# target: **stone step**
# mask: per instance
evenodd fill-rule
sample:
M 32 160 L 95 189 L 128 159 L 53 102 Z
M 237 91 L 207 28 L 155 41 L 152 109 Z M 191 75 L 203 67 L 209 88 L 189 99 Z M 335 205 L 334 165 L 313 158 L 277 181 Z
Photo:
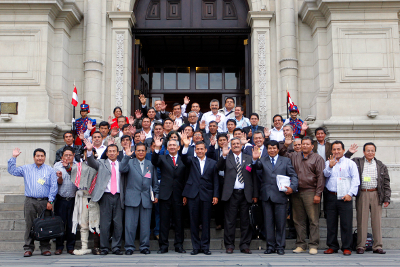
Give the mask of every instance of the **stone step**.
M 24 240 L 24 237 L 25 231 L 19 230 L 18 231 L 16 230 L 11 231 L 7 230 L 0 230 L 0 240 L 18 241 Z
M 5 195 L 4 198 L 4 203 L 24 203 L 25 199 L 25 196 L 23 195 Z
M 382 228 L 400 228 L 400 219 L 398 218 L 396 218 L 382 217 L 381 224 L 382 222 Z M 327 227 L 326 220 L 327 219 L 321 218 L 320 217 L 319 223 L 319 227 L 321 228 L 325 228 Z M 353 218 L 353 226 L 355 227 L 357 226 L 357 222 L 356 218 Z M 371 221 L 369 218 L 368 223 L 368 225 L 371 225 Z M 337 223 L 340 224 L 340 221 Z
M 387 238 L 400 238 L 400 228 L 382 228 L 382 236 L 384 239 Z M 322 238 L 326 238 L 327 236 L 327 228 L 321 228 L 319 229 L 320 237 Z M 340 225 L 338 228 L 338 235 L 339 237 L 341 236 L 340 229 Z M 368 228 L 368 233 L 372 233 L 372 228 Z M 357 229 L 353 227 L 353 233 L 355 229 L 356 230 Z
M 0 206 L 0 211 L 23 211 L 24 209 L 24 204 L 22 203 L 1 203 Z
M 10 220 L 15 219 L 17 220 L 24 219 L 24 211 L 0 211 L 0 220 Z
M 0 230 L 25 230 L 25 221 L 23 220 L 0 220 Z

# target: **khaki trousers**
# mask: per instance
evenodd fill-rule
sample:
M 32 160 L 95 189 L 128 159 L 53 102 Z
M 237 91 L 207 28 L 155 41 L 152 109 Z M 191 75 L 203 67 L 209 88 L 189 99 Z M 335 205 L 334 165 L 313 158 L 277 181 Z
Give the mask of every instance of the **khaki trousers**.
M 357 213 L 357 249 L 360 248 L 366 249 L 366 243 L 368 227 L 368 223 L 369 211 L 371 211 L 371 222 L 372 232 L 374 243 L 372 248 L 374 251 L 382 248 L 382 232 L 381 227 L 382 207 L 379 203 L 378 198 L 378 192 L 376 191 L 368 192 L 370 191 L 361 191 L 357 199 L 356 205 Z

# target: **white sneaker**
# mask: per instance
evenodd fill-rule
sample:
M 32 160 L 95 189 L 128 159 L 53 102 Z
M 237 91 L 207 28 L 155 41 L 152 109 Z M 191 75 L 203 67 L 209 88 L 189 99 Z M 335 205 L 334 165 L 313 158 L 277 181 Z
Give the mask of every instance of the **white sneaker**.
M 302 253 L 307 251 L 301 248 L 302 247 L 297 247 L 294 251 L 293 249 L 293 253 Z
M 313 248 L 310 248 L 309 250 L 309 254 L 314 255 L 316 255 L 318 253 L 317 249 Z

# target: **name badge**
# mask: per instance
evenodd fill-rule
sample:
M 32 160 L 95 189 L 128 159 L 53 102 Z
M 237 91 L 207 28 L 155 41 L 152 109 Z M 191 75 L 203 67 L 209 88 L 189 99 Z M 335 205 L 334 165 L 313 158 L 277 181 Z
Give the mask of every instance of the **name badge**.
M 44 179 L 40 178 L 36 181 L 41 185 L 44 185 L 45 181 Z
M 365 176 L 363 178 L 364 183 L 365 182 L 371 182 L 371 177 Z
M 149 178 L 151 178 L 151 174 L 149 170 L 144 177 L 147 178 L 151 179 Z

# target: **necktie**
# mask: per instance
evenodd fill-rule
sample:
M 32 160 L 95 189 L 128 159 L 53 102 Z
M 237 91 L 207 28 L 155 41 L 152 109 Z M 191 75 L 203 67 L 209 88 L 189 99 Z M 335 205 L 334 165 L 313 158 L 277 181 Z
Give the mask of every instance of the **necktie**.
M 117 180 L 116 175 L 115 162 L 112 162 L 111 165 L 112 165 L 111 176 L 111 183 L 110 190 L 113 195 L 115 195 L 117 192 Z
M 275 165 L 274 161 L 274 158 L 271 157 L 271 162 L 273 169 Z
M 195 127 L 195 125 L 193 124 L 191 125 L 194 131 L 196 130 Z
M 174 166 L 176 166 L 175 156 L 172 156 L 172 158 Z
M 259 159 L 261 159 L 262 152 L 261 148 L 259 148 L 260 154 Z
M 144 169 L 144 163 L 142 162 L 140 162 L 140 165 L 142 173 L 143 173 Z
M 239 157 L 236 157 L 237 173 L 238 177 L 238 181 L 241 183 L 245 182 L 244 181 L 242 171 L 242 166 L 240 162 Z

